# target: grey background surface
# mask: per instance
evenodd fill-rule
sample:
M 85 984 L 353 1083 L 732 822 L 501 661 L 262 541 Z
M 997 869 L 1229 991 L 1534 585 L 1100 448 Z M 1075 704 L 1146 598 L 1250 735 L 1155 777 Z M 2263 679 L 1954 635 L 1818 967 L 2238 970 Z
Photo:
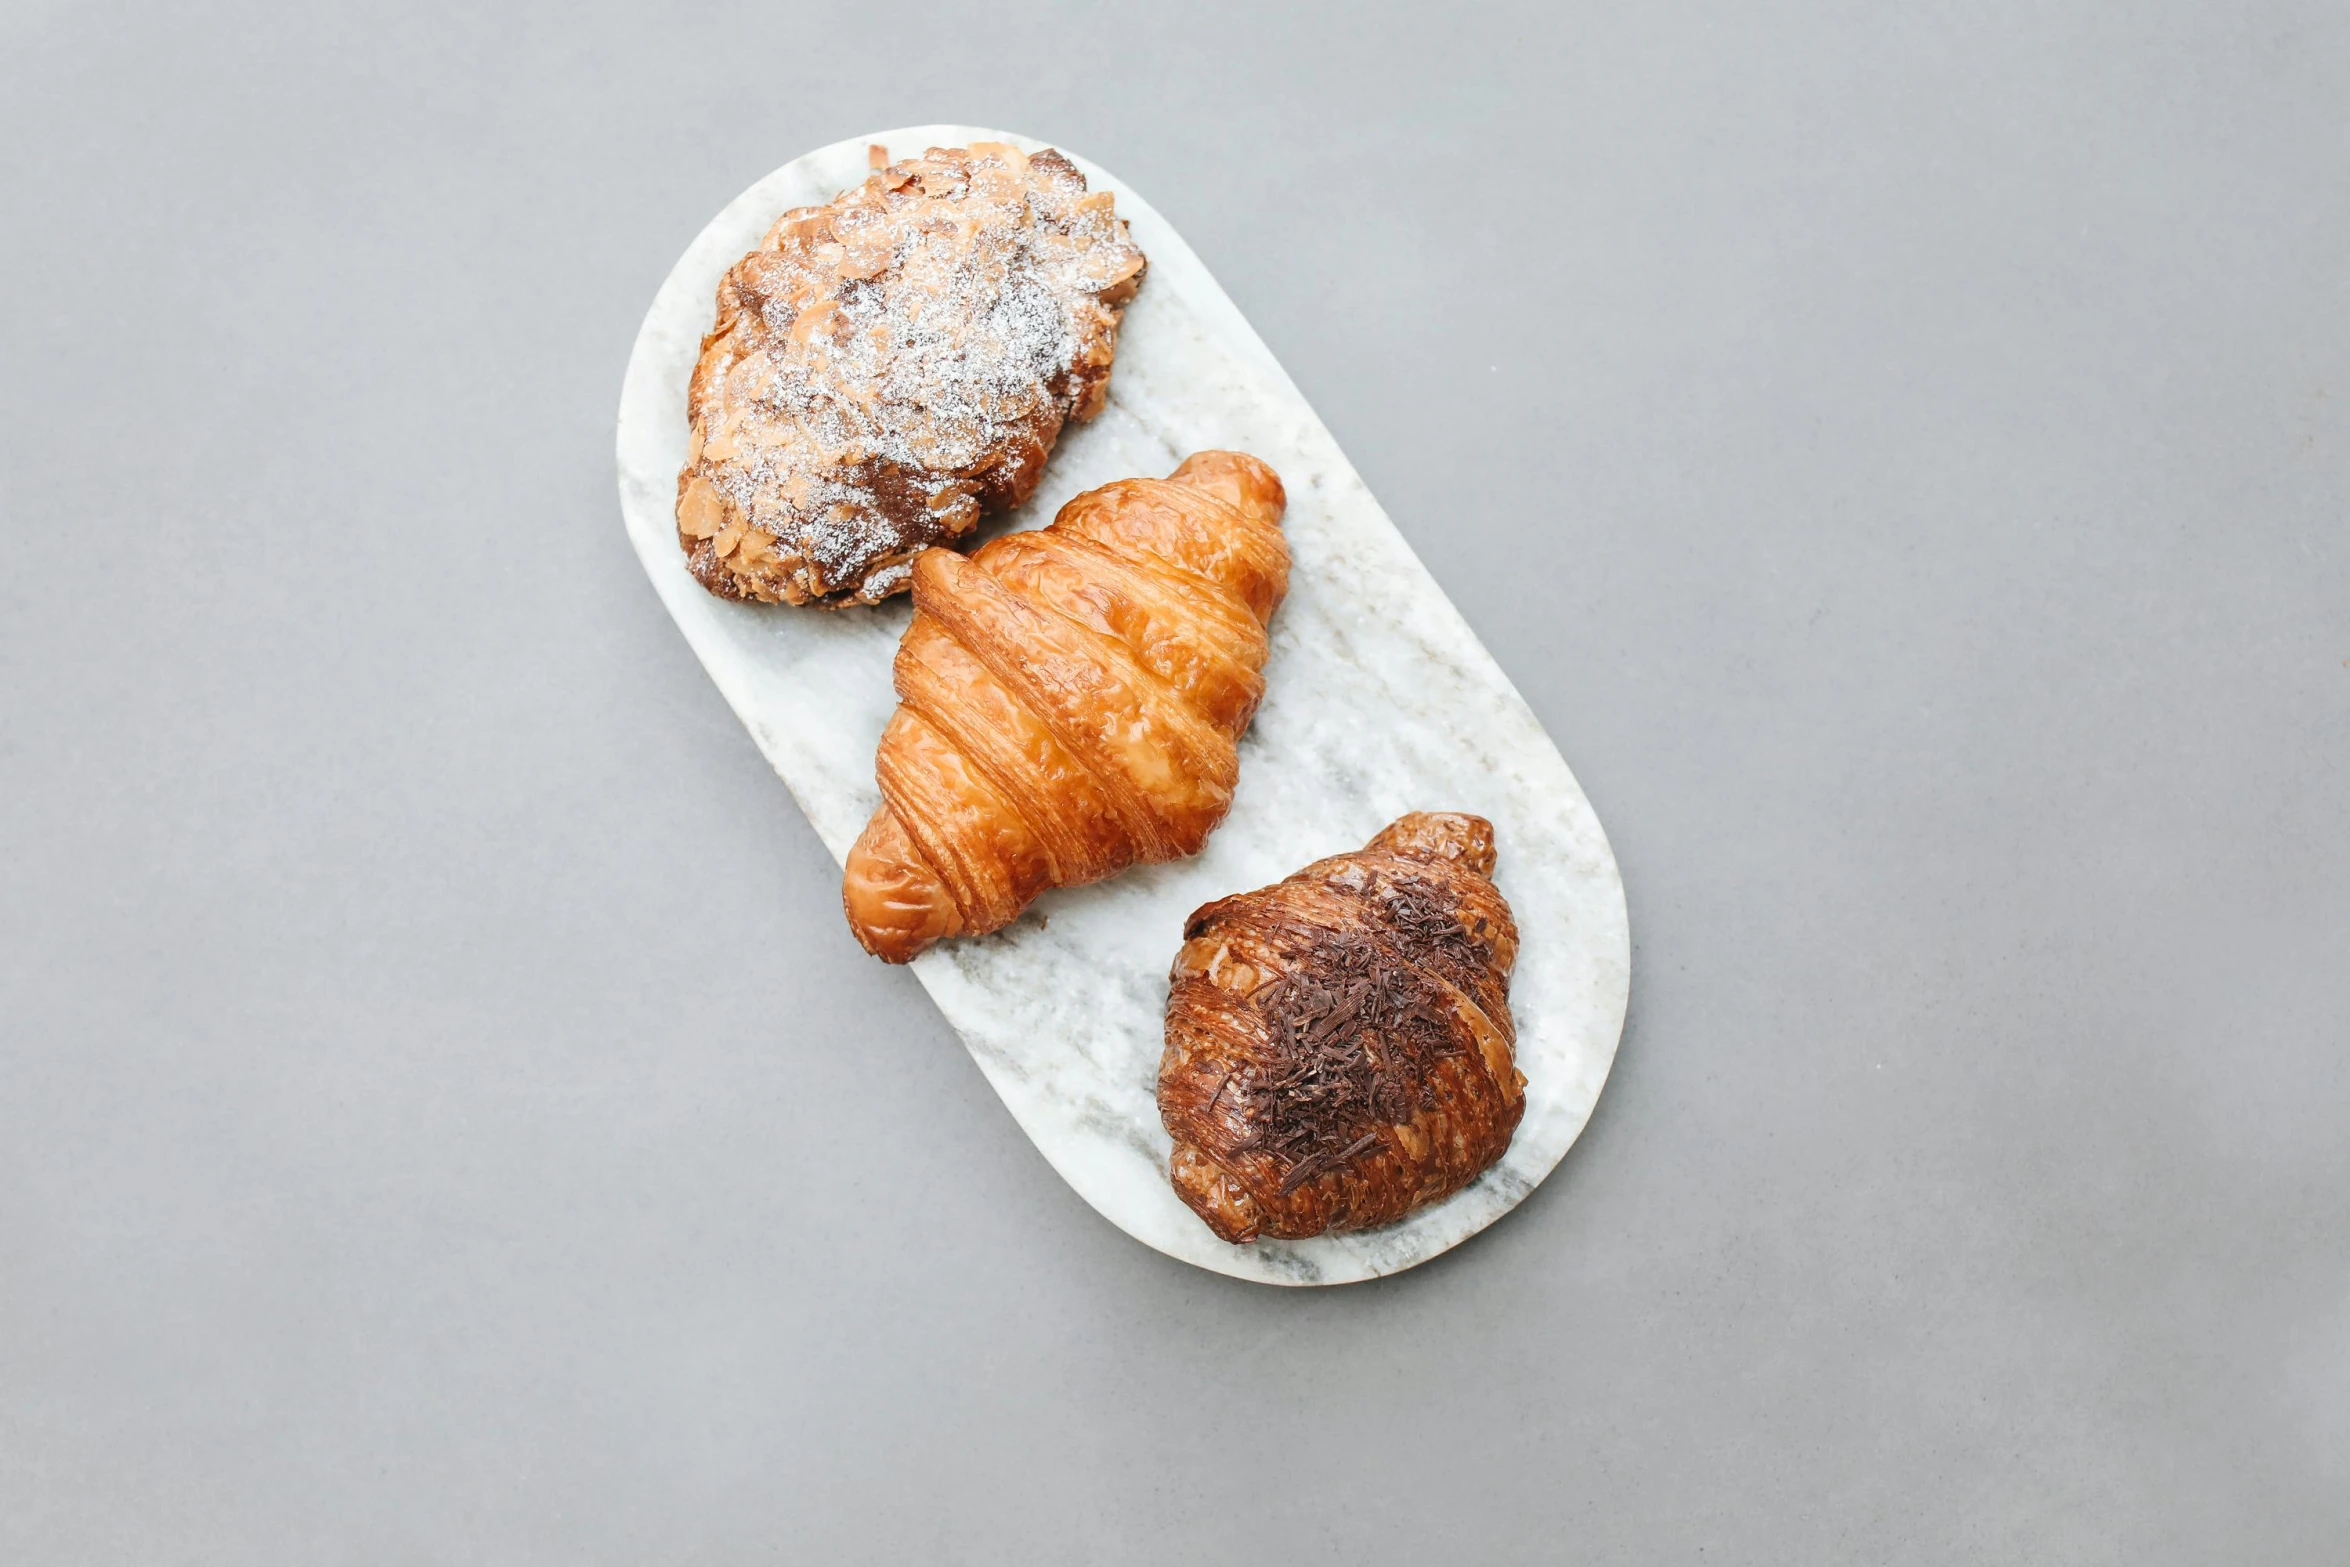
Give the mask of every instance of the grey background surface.
M 1557 1561 L 2340 1563 L 2350 1552 L 2350 21 L 2339 4 L 1758 5 L 1711 3 L 1500 10 L 851 6 L 250 8 L 12 5 L 0 27 L 0 658 L 0 1559 L 12 1562 Z M 610 439 L 625 352 L 657 281 L 707 216 L 770 167 L 836 137 L 926 120 L 992 123 L 1066 141 L 1144 190 L 1218 272 L 1559 741 L 1609 826 L 1629 883 L 1636 947 L 1631 1025 L 1593 1124 L 1550 1183 L 1496 1229 L 1417 1273 L 1339 1292 L 1275 1293 L 1146 1251 L 1087 1210 L 1029 1147 L 910 978 L 863 959 L 840 924 L 833 867 L 669 625 L 622 540 Z

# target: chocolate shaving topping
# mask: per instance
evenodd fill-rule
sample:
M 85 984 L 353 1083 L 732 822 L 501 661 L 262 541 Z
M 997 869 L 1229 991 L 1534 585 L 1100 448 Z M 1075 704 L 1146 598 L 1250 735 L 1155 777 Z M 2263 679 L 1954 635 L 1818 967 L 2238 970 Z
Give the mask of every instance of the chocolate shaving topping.
M 1268 1049 L 1237 1086 L 1236 1098 L 1252 1132 L 1242 1146 L 1267 1151 L 1285 1168 L 1279 1189 L 1283 1195 L 1381 1145 L 1380 1128 L 1405 1124 L 1435 1105 L 1431 1074 L 1437 1062 L 1466 1050 L 1447 1001 L 1414 964 L 1467 990 L 1483 970 L 1483 955 L 1455 916 L 1456 903 L 1447 891 L 1414 876 L 1378 877 L 1358 894 L 1388 931 L 1346 930 L 1290 925 L 1282 933 L 1290 971 L 1253 993 L 1249 1003 L 1267 1022 Z

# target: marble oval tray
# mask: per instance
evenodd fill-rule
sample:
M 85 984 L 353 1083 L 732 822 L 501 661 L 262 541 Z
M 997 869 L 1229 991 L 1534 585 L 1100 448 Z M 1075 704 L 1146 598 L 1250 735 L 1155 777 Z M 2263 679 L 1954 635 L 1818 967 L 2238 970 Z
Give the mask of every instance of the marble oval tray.
M 1293 588 L 1273 623 L 1267 697 L 1242 747 L 1241 779 L 1231 815 L 1198 858 L 1047 895 L 1008 931 L 935 949 L 912 967 L 1016 1119 L 1057 1171 L 1101 1213 L 1142 1242 L 1205 1269 L 1275 1284 L 1336 1284 L 1397 1272 L 1445 1251 L 1505 1214 L 1551 1171 L 1585 1125 L 1616 1052 L 1629 990 L 1629 938 L 1622 883 L 1599 820 L 1538 721 L 1392 524 L 1268 349 L 1169 223 L 1115 176 L 1071 152 L 1093 188 L 1111 190 L 1150 262 L 1147 282 L 1126 316 L 1107 411 L 1063 434 L 1039 493 L 1007 525 L 1042 526 L 1070 496 L 1117 477 L 1163 474 L 1197 448 L 1242 448 L 1272 463 L 1288 486 Z M 1392 818 L 1410 809 L 1467 809 L 1494 820 L 1501 855 L 1497 878 L 1523 929 L 1512 995 L 1528 1109 L 1506 1157 L 1458 1195 L 1387 1229 L 1297 1242 L 1221 1243 L 1174 1195 L 1165 1176 L 1170 1145 L 1154 1106 L 1167 975 L 1187 913 L 1209 899 L 1267 883 L 1318 857 L 1357 847 Z M 872 755 L 894 701 L 889 671 L 908 601 L 836 612 L 723 603 L 689 578 L 671 512 L 686 439 L 685 392 L 720 277 L 787 207 L 823 202 L 865 176 L 870 142 L 899 157 L 982 139 L 1041 149 L 1033 138 L 963 126 L 921 126 L 866 135 L 801 156 L 742 193 L 702 230 L 661 286 L 633 347 L 617 427 L 620 492 L 628 534 L 659 595 L 701 661 L 836 858 L 843 857 L 878 800 Z M 800 890 L 831 907 L 836 886 Z

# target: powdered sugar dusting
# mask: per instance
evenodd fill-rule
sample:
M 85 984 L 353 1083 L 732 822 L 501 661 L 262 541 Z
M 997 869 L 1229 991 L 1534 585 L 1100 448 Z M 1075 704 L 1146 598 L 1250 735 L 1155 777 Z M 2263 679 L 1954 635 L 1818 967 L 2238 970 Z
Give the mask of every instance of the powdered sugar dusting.
M 874 601 L 905 588 L 920 549 L 967 537 L 983 513 L 1019 503 L 1033 490 L 1065 420 L 1090 418 L 1104 402 L 1122 308 L 1140 282 L 1145 262 L 1105 193 L 1089 194 L 1082 176 L 1059 155 L 984 142 L 968 149 L 938 149 L 883 169 L 823 207 L 791 209 L 719 287 L 717 318 L 688 393 L 692 438 L 679 483 L 678 530 L 695 576 L 715 593 L 764 601 Z

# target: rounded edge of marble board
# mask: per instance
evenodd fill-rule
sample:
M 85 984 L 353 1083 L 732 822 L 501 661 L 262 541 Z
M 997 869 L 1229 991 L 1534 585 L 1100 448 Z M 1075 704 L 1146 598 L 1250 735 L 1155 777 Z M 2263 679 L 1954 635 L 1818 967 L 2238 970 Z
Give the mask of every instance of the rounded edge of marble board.
M 1136 190 L 1101 165 L 1050 140 L 974 126 L 935 124 L 891 129 L 829 143 L 781 164 L 729 200 L 697 233 L 662 280 L 639 327 L 624 374 L 615 446 L 624 527 L 664 606 L 741 721 L 749 720 L 724 683 L 716 679 L 682 604 L 671 598 L 681 585 L 690 586 L 672 552 L 654 550 L 655 541 L 640 523 L 629 486 L 631 431 L 651 419 L 660 390 L 650 384 L 657 331 L 672 310 L 671 291 L 688 287 L 687 272 L 718 231 L 736 226 L 741 210 L 765 189 L 810 166 L 853 160 L 877 142 L 903 156 L 897 144 L 966 145 L 975 140 L 1004 141 L 1031 151 L 1050 146 L 1067 155 L 1092 182 L 1111 187 L 1127 202 L 1129 222 L 1139 215 L 1154 233 L 1153 263 L 1207 285 L 1201 292 L 1260 370 L 1274 378 L 1310 415 L 1311 407 L 1279 361 L 1173 226 Z M 1618 961 L 1624 982 L 1615 988 L 1613 1018 L 1602 1025 L 1608 1042 L 1591 1100 L 1548 1161 L 1513 1195 L 1486 1199 L 1499 1204 L 1446 1238 L 1407 1248 L 1395 1261 L 1375 1261 L 1352 1254 L 1356 1234 L 1368 1240 L 1380 1230 L 1278 1243 L 1280 1253 L 1222 1244 L 1209 1235 L 1168 1244 L 1138 1232 L 1091 1200 L 1084 1183 L 1071 1179 L 1015 1113 L 1013 1122 L 1094 1212 L 1130 1238 L 1177 1261 L 1248 1282 L 1287 1287 L 1325 1287 L 1364 1282 L 1409 1271 L 1464 1244 L 1516 1209 L 1555 1171 L 1587 1127 L 1619 1050 L 1629 1002 L 1630 954 L 1628 898 L 1607 829 L 1553 739 L 1551 748 L 1570 778 L 1597 833 L 1609 888 L 1620 911 Z M 1432 1208 L 1399 1222 L 1399 1226 L 1423 1225 L 1476 1193 L 1486 1177 Z M 1273 1256 L 1294 1257 L 1312 1276 L 1272 1262 Z M 1315 421 L 1343 462 L 1343 453 L 1316 414 Z M 768 213 L 758 226 L 763 232 L 777 214 Z M 1308 1256 L 1327 1247 L 1339 1256 Z M 843 188 L 854 181 L 854 169 L 845 174 Z

